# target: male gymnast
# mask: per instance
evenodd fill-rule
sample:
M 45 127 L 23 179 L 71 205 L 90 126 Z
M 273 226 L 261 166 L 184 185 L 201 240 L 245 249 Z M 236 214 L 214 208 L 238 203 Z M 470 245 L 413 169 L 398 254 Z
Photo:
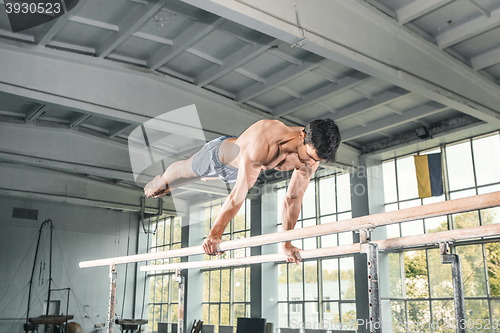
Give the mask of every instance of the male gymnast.
M 234 183 L 234 188 L 226 199 L 203 245 L 204 252 L 210 255 L 222 253 L 217 251 L 224 229 L 230 221 L 239 211 L 249 190 L 253 186 L 262 170 L 273 169 L 284 171 L 293 170 L 293 172 L 283 204 L 282 222 L 283 230 L 292 230 L 295 226 L 300 212 L 303 196 L 312 176 L 317 169 L 320 161 L 334 161 L 341 139 L 338 127 L 333 120 L 327 118 L 312 121 L 305 127 L 290 127 L 277 120 L 261 120 L 253 124 L 238 137 L 225 136 L 217 138 L 205 144 L 201 150 L 188 159 L 172 163 L 163 174 L 157 176 L 144 187 L 146 197 L 158 197 L 169 193 L 177 187 L 200 178 L 204 180 L 218 177 L 226 184 Z M 301 250 L 289 242 L 282 243 L 283 253 L 288 256 L 287 262 L 299 263 L 296 253 Z

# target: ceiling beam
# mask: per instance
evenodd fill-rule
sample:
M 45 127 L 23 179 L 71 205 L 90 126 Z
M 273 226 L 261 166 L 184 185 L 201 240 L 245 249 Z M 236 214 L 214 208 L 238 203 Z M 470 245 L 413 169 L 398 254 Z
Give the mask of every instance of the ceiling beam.
M 225 22 L 225 19 L 211 15 L 205 22 L 198 22 L 192 25 L 185 31 L 173 40 L 173 46 L 165 46 L 149 58 L 146 65 L 152 70 L 156 70 L 175 58 L 190 48 L 206 36 L 215 30 L 220 25 Z
M 42 46 L 46 46 L 66 25 L 71 18 L 86 4 L 88 0 L 79 0 L 77 4 L 67 13 L 59 18 L 46 23 L 41 25 L 40 31 L 35 35 L 35 43 Z
M 293 100 L 273 109 L 273 115 L 277 117 L 281 117 L 322 101 L 333 96 L 333 94 L 339 94 L 362 84 L 364 79 L 368 78 L 368 75 L 358 72 L 340 79 L 338 84 L 330 83 L 320 88 L 305 95 L 302 100 Z
M 305 58 L 299 66 L 291 65 L 277 73 L 267 78 L 265 83 L 256 83 L 245 89 L 236 95 L 236 100 L 241 103 L 246 102 L 278 87 L 301 76 L 302 75 L 318 67 L 326 61 L 321 57 L 311 53 L 307 58 Z
M 375 97 L 371 100 L 367 100 L 365 99 L 358 102 L 352 104 L 346 107 L 341 109 L 337 109 L 335 113 L 332 117 L 337 122 L 369 112 L 376 109 L 398 101 L 405 98 L 409 96 L 410 93 L 403 89 L 398 87 L 396 87 L 373 96 Z
M 150 1 L 136 12 L 131 17 L 126 20 L 124 25 L 119 27 L 119 31 L 110 35 L 96 50 L 96 55 L 102 59 L 111 53 L 115 49 L 128 38 L 143 26 L 150 18 L 153 14 L 163 7 L 168 0 L 158 0 L 156 1 Z
M 70 128 L 77 128 L 83 124 L 86 121 L 92 117 L 92 115 L 88 114 L 85 114 L 77 116 L 70 122 Z
M 123 133 L 124 132 L 131 130 L 137 127 L 139 125 L 135 124 L 119 124 L 109 130 L 108 136 L 111 138 L 113 138 Z
M 491 11 L 490 17 L 482 15 L 467 21 L 461 24 L 451 26 L 447 29 L 436 36 L 436 39 L 440 48 L 444 49 L 450 47 L 475 36 L 499 26 L 500 24 L 500 6 Z
M 33 122 L 46 112 L 47 108 L 46 105 L 42 104 L 35 104 L 28 112 L 28 113 L 24 120 L 25 120 L 25 123 Z
M 396 10 L 397 20 L 402 24 L 405 24 L 409 22 L 417 19 L 430 13 L 435 10 L 452 2 L 456 0 L 414 0 L 408 4 Z
M 195 78 L 194 84 L 198 86 L 202 87 L 224 76 L 269 50 L 277 42 L 274 38 L 263 35 L 258 39 L 254 45 L 247 45 L 240 50 L 223 60 L 222 66 L 215 65 L 199 75 L 199 76 Z
M 117 179 L 121 180 L 134 181 L 131 171 L 127 171 L 102 167 L 95 165 L 78 163 L 74 162 L 51 159 L 40 156 L 34 156 L 24 155 L 6 151 L 0 151 L 0 160 L 40 167 L 69 172 L 83 174 L 87 174 L 101 177 L 109 179 Z
M 75 15 L 68 19 L 70 21 L 97 28 L 110 31 L 119 31 L 119 27 L 116 25 L 107 23 L 78 16 Z
M 473 69 L 478 70 L 484 69 L 486 68 L 497 64 L 500 63 L 500 47 L 494 49 L 475 56 L 470 59 L 471 63 Z
M 354 140 L 359 138 L 365 136 L 382 131 L 398 126 L 405 123 L 411 122 L 430 115 L 442 112 L 449 109 L 447 107 L 435 102 L 432 102 L 406 111 L 402 116 L 396 115 L 391 116 L 372 122 L 367 127 L 361 126 L 342 132 L 342 140 L 347 141 Z

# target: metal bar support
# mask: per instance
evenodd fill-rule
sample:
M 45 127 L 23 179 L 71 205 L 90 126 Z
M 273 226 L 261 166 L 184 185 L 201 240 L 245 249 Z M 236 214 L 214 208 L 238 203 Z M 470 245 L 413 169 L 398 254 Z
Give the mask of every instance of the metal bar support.
M 112 264 L 108 267 L 110 267 L 110 290 L 109 305 L 108 322 L 108 326 L 107 333 L 113 333 L 114 331 L 114 319 L 116 300 L 116 292 L 117 280 L 116 265 Z
M 379 270 L 379 263 L 378 256 L 379 258 L 378 244 L 374 243 L 370 243 L 366 244 L 363 244 L 363 246 L 367 246 L 367 250 L 368 280 L 368 291 L 369 309 L 370 333 L 382 333 L 382 324 L 381 301 L 380 291 Z
M 177 270 L 176 271 L 176 280 L 179 284 L 179 294 L 178 315 L 178 333 L 184 333 L 184 309 L 185 301 L 184 303 L 185 282 L 185 277 L 181 275 L 181 270 L 179 269 Z
M 467 333 L 467 322 L 466 318 L 465 305 L 463 285 L 461 264 L 461 260 L 459 255 L 455 254 L 450 254 L 449 248 L 449 244 L 446 242 L 440 244 L 440 248 L 442 263 L 445 264 L 451 264 L 453 285 L 454 300 L 456 327 L 456 333 Z

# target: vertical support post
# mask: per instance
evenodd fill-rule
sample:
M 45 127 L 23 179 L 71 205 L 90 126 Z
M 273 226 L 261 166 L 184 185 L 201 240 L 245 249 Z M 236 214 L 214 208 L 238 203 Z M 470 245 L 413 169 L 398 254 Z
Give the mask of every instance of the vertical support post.
M 378 244 L 374 243 L 369 243 L 364 246 L 368 247 L 367 251 L 368 279 L 368 288 L 369 311 L 370 316 L 369 318 L 371 330 L 370 328 L 371 333 L 382 333 L 382 323 L 381 300 L 380 291 L 379 268 L 379 264 L 378 257 L 379 253 L 378 248 Z
M 108 324 L 108 328 L 107 333 L 113 333 L 114 331 L 114 319 L 116 300 L 116 293 L 117 279 L 116 266 L 117 265 L 114 264 L 110 265 L 110 292 L 109 303 Z
M 185 287 L 184 289 L 185 281 L 185 277 L 181 275 L 181 271 L 179 268 L 176 272 L 176 281 L 179 282 L 179 294 L 178 315 L 178 333 L 184 333 L 184 297 Z
M 465 309 L 465 303 L 464 296 L 462 275 L 461 262 L 460 256 L 456 254 L 449 254 L 449 247 L 448 243 L 440 243 L 440 248 L 442 263 L 445 264 L 451 264 L 452 272 L 453 287 L 454 299 L 455 315 L 456 323 L 456 333 L 467 333 L 467 325 Z

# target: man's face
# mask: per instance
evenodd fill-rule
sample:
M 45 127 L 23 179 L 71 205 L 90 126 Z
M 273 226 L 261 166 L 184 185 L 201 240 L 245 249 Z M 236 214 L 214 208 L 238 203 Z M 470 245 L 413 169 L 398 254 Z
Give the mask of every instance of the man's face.
M 317 155 L 316 151 L 311 144 L 303 144 L 298 147 L 298 155 L 299 161 L 305 164 L 314 164 L 314 163 L 322 161 Z

